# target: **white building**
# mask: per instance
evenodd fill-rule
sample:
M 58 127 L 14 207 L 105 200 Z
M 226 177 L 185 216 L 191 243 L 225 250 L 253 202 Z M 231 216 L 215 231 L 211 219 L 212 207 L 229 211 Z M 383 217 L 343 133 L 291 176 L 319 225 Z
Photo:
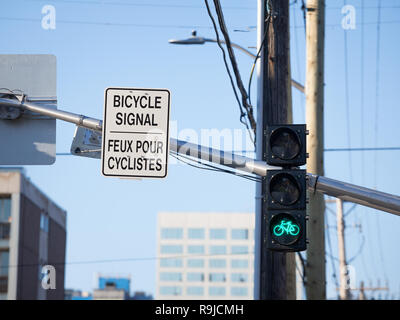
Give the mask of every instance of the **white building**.
M 254 247 L 254 232 L 255 218 L 254 213 L 158 213 L 158 231 L 157 254 L 160 258 L 157 262 L 157 280 L 156 299 L 253 299 Z

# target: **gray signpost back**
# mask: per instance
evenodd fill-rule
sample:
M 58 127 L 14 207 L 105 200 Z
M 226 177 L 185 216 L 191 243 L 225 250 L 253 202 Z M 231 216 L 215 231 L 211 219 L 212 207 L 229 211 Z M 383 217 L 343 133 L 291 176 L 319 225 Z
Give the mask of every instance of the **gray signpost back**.
M 54 163 L 56 158 L 56 119 L 31 113 L 27 111 L 23 112 L 15 119 L 7 119 L 7 110 L 1 110 L 2 119 L 0 119 L 0 165 L 49 165 Z M 56 57 L 53 55 L 42 54 L 36 55 L 24 55 L 0 55 L 0 97 L 15 98 L 21 98 L 22 93 L 26 95 L 26 99 L 41 105 L 57 109 L 56 84 Z M 10 118 L 15 117 L 11 113 Z

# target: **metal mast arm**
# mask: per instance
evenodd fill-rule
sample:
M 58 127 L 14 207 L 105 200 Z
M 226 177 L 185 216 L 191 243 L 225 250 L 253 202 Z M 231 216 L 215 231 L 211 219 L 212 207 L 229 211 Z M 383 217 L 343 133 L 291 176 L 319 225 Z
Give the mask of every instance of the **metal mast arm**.
M 348 183 L 312 174 L 307 174 L 308 180 L 308 189 L 314 192 L 320 192 L 340 199 L 387 212 L 400 216 L 400 197 L 398 196 L 355 185 Z M 177 153 L 204 160 L 217 164 L 230 167 L 247 173 L 251 173 L 262 177 L 266 175 L 268 170 L 276 168 L 268 165 L 264 162 L 227 152 L 199 145 L 176 139 L 170 137 L 170 150 Z M 102 132 L 102 121 L 97 119 L 84 116 L 61 110 L 56 110 L 30 102 L 25 101 L 21 102 L 13 99 L 0 98 L 0 106 L 19 108 L 64 121 L 73 123 L 79 126 L 92 130 Z M 14 121 L 12 120 L 2 120 L 5 121 Z

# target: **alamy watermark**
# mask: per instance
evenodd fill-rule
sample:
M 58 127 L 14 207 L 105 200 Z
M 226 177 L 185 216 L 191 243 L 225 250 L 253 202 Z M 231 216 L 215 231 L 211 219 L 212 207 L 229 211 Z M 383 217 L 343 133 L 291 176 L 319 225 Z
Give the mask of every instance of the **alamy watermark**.
M 41 12 L 43 16 L 42 15 L 41 25 L 44 30 L 55 30 L 56 28 L 56 10 L 54 6 L 52 5 L 44 5 L 42 8 Z
M 56 289 L 56 270 L 54 266 L 50 265 L 46 265 L 42 267 L 41 272 L 41 285 L 43 289 L 48 290 L 52 290 Z
M 345 282 L 345 289 L 349 289 L 348 290 L 352 289 L 356 289 L 356 270 L 354 266 L 350 265 L 346 265 L 345 267 L 339 269 L 341 276 L 344 276 Z
M 356 29 L 356 10 L 354 6 L 352 5 L 346 5 L 342 7 L 341 13 L 344 15 L 341 22 L 342 28 L 346 30 L 352 30 Z

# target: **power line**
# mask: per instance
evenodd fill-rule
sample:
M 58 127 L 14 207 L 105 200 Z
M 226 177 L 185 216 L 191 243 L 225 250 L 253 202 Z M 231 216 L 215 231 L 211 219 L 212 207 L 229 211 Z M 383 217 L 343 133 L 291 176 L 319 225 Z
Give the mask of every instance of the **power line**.
M 124 7 L 128 6 L 139 7 L 164 8 L 178 8 L 197 9 L 202 8 L 202 6 L 179 4 L 152 3 L 131 3 L 127 2 L 107 1 L 95 1 L 73 0 L 49 0 L 48 2 L 68 4 L 98 5 L 113 6 L 120 6 Z M 244 6 L 227 6 L 223 9 L 234 10 L 257 10 L 256 6 L 252 7 Z M 381 9 L 400 9 L 400 6 L 382 6 Z M 342 7 L 326 7 L 326 10 L 340 10 Z M 365 9 L 374 9 L 379 8 L 376 6 L 366 6 Z M 38 2 L 43 2 L 43 0 L 32 0 Z M 298 0 L 295 0 L 291 5 L 295 4 Z M 353 6 L 357 9 L 360 8 L 357 6 Z M 31 0 L 21 0 L 24 1 L 33 1 Z M 302 0 L 302 4 L 304 5 L 304 0 Z
M 226 58 L 226 54 L 224 49 L 220 41 L 219 34 L 216 24 L 216 23 L 212 14 L 207 0 L 205 0 L 205 2 L 208 14 L 212 22 L 214 30 L 216 35 L 217 41 L 217 43 L 221 50 L 222 51 L 224 64 L 230 80 L 232 88 L 233 89 L 236 100 L 239 106 L 240 114 L 240 122 L 245 125 L 247 130 L 249 131 L 249 127 L 247 121 L 242 119 L 245 118 L 246 114 L 243 109 L 243 107 L 238 96 L 233 80 Z M 250 137 L 252 140 L 251 136 L 251 133 L 249 132 Z
M 364 11 L 365 5 L 364 1 L 361 1 L 361 50 L 360 55 L 361 71 L 360 75 L 361 75 L 360 83 L 361 87 L 361 97 L 360 95 L 361 112 L 360 110 L 361 116 L 360 118 L 361 122 L 361 148 L 364 149 L 364 105 L 364 75 L 365 77 L 364 70 Z M 364 150 L 362 150 L 361 159 L 361 184 L 365 186 L 365 163 Z M 365 259 L 365 255 L 361 254 L 362 263 L 364 271 L 368 279 L 371 280 Z M 370 232 L 369 215 L 365 215 L 366 213 L 366 209 L 362 207 L 363 215 L 367 217 L 365 219 L 368 235 Z M 377 269 L 372 267 L 371 267 L 373 269 Z M 367 240 L 367 244 L 369 243 Z M 375 262 L 372 263 L 375 264 Z
M 400 150 L 400 147 L 374 147 L 368 148 L 368 147 L 366 148 L 328 148 L 324 149 L 325 152 L 329 152 L 336 151 L 334 152 L 347 151 L 345 152 L 350 151 L 393 151 Z
M 378 132 L 379 126 L 379 94 L 380 86 L 379 88 L 380 80 L 380 34 L 381 12 L 381 0 L 378 1 L 377 22 L 377 33 L 376 56 L 376 90 L 375 113 L 375 148 L 378 144 L 379 130 Z M 376 215 L 377 232 L 379 253 L 385 279 L 387 280 L 387 277 L 385 265 L 383 257 L 382 241 L 381 236 L 380 215 Z M 374 154 L 374 185 L 377 189 L 377 180 L 378 176 L 377 171 L 378 167 L 377 151 Z
M 92 264 L 105 263 L 124 262 L 147 261 L 167 259 L 184 259 L 188 258 L 209 257 L 236 256 L 252 255 L 255 252 L 241 252 L 239 253 L 213 254 L 201 254 L 179 255 L 167 256 L 145 257 L 137 257 L 127 258 L 111 259 L 93 260 L 89 260 L 66 262 L 67 261 L 61 262 L 54 262 L 48 261 L 47 263 L 54 266 L 61 265 L 73 265 Z M 10 268 L 29 267 L 42 266 L 44 263 L 33 263 L 29 264 L 4 265 L 0 265 L 0 270 Z
M 253 112 L 253 107 L 247 102 L 248 96 L 243 84 L 238 67 L 233 49 L 231 43 L 228 31 L 226 26 L 222 8 L 221 7 L 219 0 L 214 0 L 214 5 L 218 18 L 220 29 L 224 37 L 228 53 L 231 63 L 232 68 L 236 79 L 236 83 L 242 97 L 242 105 L 246 111 L 246 115 L 250 124 L 250 125 L 254 132 L 254 138 L 256 135 L 256 123 Z M 255 143 L 255 138 L 254 139 L 254 145 Z
M 199 169 L 203 169 L 211 171 L 216 171 L 224 173 L 230 174 L 256 182 L 261 182 L 261 179 L 255 176 L 247 175 L 238 173 L 232 170 L 223 169 L 213 165 L 207 164 L 199 160 L 190 158 L 191 157 L 186 156 L 176 153 L 170 152 L 170 155 L 182 162 L 191 166 Z M 186 162 L 189 161 L 202 165 L 203 167 L 192 164 L 194 163 Z M 182 160 L 182 158 L 187 160 L 187 161 Z
M 50 0 L 47 2 L 53 2 L 57 3 L 70 4 L 96 5 L 117 6 L 141 7 L 160 8 L 170 8 L 199 9 L 204 7 L 195 5 L 179 4 L 175 4 L 155 3 L 132 3 L 112 1 L 99 1 L 67 0 Z M 257 10 L 256 7 L 232 6 L 228 6 L 224 9 L 233 10 Z M 43 2 L 43 0 L 33 0 L 39 2 Z
M 296 54 L 295 53 L 296 62 L 297 76 L 298 78 L 303 80 L 303 77 L 300 66 L 300 58 L 298 41 L 297 30 L 295 30 L 294 33 L 295 48 Z M 304 96 L 302 93 L 298 92 L 298 94 L 300 98 L 301 104 L 301 108 L 303 112 L 303 117 L 304 115 L 305 108 L 304 105 Z M 294 22 L 294 26 L 297 26 L 297 16 L 294 5 L 292 8 L 292 14 Z
M 302 0 L 301 9 L 303 13 L 303 21 L 304 33 L 306 36 L 306 12 L 307 8 L 306 7 L 305 0 Z
M 66 24 L 89 25 L 95 26 L 120 27 L 129 27 L 148 28 L 163 29 L 167 28 L 182 29 L 191 29 L 189 30 L 198 29 L 207 29 L 212 30 L 212 27 L 208 26 L 198 25 L 179 25 L 145 24 L 126 23 L 108 22 L 95 21 L 75 20 L 67 20 L 57 19 L 57 24 Z M 14 17 L 0 16 L 0 20 L 12 21 L 29 22 L 41 23 L 42 19 L 32 18 L 26 18 Z M 400 20 L 392 20 L 388 21 L 380 21 L 380 25 L 387 24 L 400 24 Z M 341 24 L 327 24 L 326 27 L 341 27 Z M 367 22 L 362 25 L 377 25 L 377 22 Z M 303 28 L 303 26 L 293 26 L 289 28 L 295 29 L 299 28 Z M 239 28 L 233 28 L 232 30 L 241 29 Z
M 330 254 L 326 252 L 326 255 L 331 259 L 332 277 L 336 287 L 338 287 L 339 286 L 337 277 L 336 272 L 336 267 L 334 261 L 333 254 L 333 250 L 331 242 L 330 233 L 329 228 L 326 233 L 327 237 L 327 241 Z M 328 220 L 328 214 L 327 216 L 325 211 L 324 216 L 325 214 L 325 227 L 327 227 L 329 223 Z
M 345 85 L 345 101 L 346 115 L 346 119 L 347 137 L 348 147 L 351 148 L 351 141 L 350 122 L 349 91 L 348 70 L 348 57 L 347 36 L 347 31 L 348 30 L 344 29 L 344 59 L 345 75 L 345 79 L 344 83 Z M 349 169 L 350 181 L 351 183 L 352 181 L 352 157 L 350 152 L 348 152 Z M 344 5 L 346 5 L 348 1 L 344 0 Z
M 265 45 L 265 41 L 267 37 L 269 25 L 270 15 L 268 15 L 267 20 L 267 26 L 264 32 L 263 39 L 260 45 L 260 47 L 257 53 L 252 66 L 249 79 L 248 88 L 248 94 L 249 104 L 252 105 L 251 100 L 251 84 L 254 71 L 258 59 L 259 59 L 261 51 Z
M 83 25 L 106 26 L 131 27 L 152 28 L 156 28 L 163 29 L 168 28 L 189 29 L 193 30 L 194 29 L 213 29 L 209 26 L 191 25 L 173 25 L 151 24 L 145 24 L 127 23 L 105 22 L 77 20 L 67 20 L 57 19 L 57 24 L 70 24 Z M 41 19 L 30 18 L 8 17 L 0 16 L 0 20 L 19 21 L 33 22 L 37 22 L 41 23 Z

